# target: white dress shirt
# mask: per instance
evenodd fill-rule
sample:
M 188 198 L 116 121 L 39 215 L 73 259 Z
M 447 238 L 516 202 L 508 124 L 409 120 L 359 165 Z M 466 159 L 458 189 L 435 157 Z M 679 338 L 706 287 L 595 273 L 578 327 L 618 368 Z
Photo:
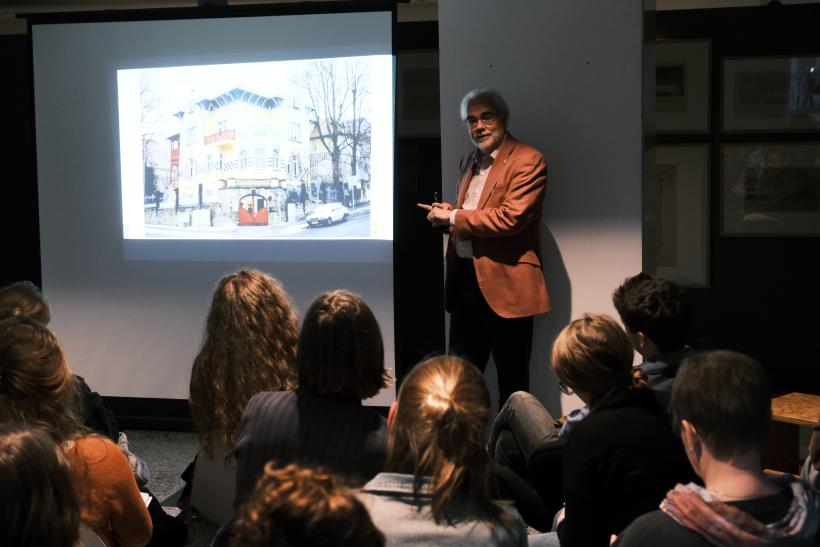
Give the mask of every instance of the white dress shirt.
M 477 164 L 472 167 L 473 171 L 473 176 L 469 182 L 461 209 L 468 210 L 474 210 L 476 209 L 494 160 L 496 157 L 500 148 L 500 146 L 491 152 L 489 156 L 483 155 L 479 159 Z M 472 240 L 461 240 L 455 239 L 457 255 L 461 258 L 473 258 Z M 455 215 L 459 209 L 454 209 L 450 215 L 450 223 L 452 226 L 455 222 Z

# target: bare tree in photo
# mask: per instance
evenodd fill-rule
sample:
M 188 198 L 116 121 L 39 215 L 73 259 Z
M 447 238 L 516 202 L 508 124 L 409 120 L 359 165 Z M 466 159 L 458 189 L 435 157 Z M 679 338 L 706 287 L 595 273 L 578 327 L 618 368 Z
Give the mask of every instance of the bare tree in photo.
M 363 146 L 370 141 L 370 125 L 364 117 L 365 109 L 365 101 L 369 94 L 369 90 L 365 84 L 365 72 L 367 68 L 363 63 L 346 63 L 348 85 L 350 86 L 352 114 L 349 124 L 348 141 L 350 145 L 350 161 L 351 175 L 356 176 L 358 172 L 359 162 L 359 154 Z
M 146 197 L 151 196 L 159 206 L 159 200 L 162 193 L 158 183 L 160 178 L 158 170 L 160 166 L 154 156 L 157 143 L 155 131 L 161 117 L 159 110 L 160 101 L 150 87 L 144 76 L 140 80 L 140 90 L 139 94 L 141 109 L 140 115 L 142 151 L 144 180 L 144 193 Z
M 345 192 L 344 183 L 344 162 L 349 162 L 350 174 L 357 175 L 362 165 L 360 158 L 366 140 L 369 144 L 370 132 L 370 125 L 364 117 L 369 93 L 366 83 L 367 65 L 360 61 L 312 61 L 303 70 L 300 83 L 307 93 L 311 102 L 310 121 L 313 125 L 317 140 L 329 155 L 332 168 L 331 184 L 339 201 L 344 201 Z

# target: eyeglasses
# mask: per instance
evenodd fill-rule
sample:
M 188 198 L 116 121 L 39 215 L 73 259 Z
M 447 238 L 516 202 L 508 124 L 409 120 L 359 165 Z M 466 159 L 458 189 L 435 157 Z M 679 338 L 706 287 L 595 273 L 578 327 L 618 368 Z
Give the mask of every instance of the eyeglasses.
M 558 386 L 560 391 L 566 395 L 573 395 L 573 390 L 567 386 L 561 381 L 559 379 Z
M 471 116 L 466 118 L 464 122 L 468 127 L 472 128 L 476 127 L 479 121 L 486 127 L 491 127 L 495 125 L 498 120 L 498 115 L 494 112 L 488 111 L 480 114 L 478 118 Z

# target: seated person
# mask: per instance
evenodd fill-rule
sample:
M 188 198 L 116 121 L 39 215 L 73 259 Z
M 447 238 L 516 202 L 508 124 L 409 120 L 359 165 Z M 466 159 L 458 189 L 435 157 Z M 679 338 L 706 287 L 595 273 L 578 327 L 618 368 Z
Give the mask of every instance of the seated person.
M 547 545 L 578 546 L 588 547 L 607 546 L 612 534 L 617 534 L 639 515 L 655 508 L 670 487 L 693 476 L 679 439 L 671 429 L 667 416 L 652 390 L 633 381 L 632 369 L 633 349 L 628 337 L 613 319 L 605 315 L 587 314 L 566 326 L 553 344 L 551 360 L 552 368 L 565 392 L 574 393 L 590 408 L 589 415 L 576 425 L 566 440 L 563 456 L 562 484 L 565 510 L 555 533 L 528 538 Z M 537 432 L 539 424 L 531 424 L 525 430 Z
M 657 510 L 639 517 L 620 534 L 617 544 L 622 547 L 646 546 L 775 545 L 808 545 L 816 535 L 820 513 L 817 495 L 807 486 L 789 475 L 767 476 L 762 472 L 761 453 L 767 439 L 771 416 L 769 384 L 762 367 L 750 357 L 732 351 L 716 351 L 686 358 L 677 376 L 671 395 L 671 408 L 690 461 L 695 471 L 703 480 L 705 488 L 695 484 L 679 484 L 669 492 Z
M 189 402 L 199 442 L 199 449 L 192 475 L 190 500 L 182 503 L 197 510 L 199 514 L 214 524 L 222 524 L 232 517 L 236 475 L 232 454 L 242 413 L 249 399 L 260 392 L 292 389 L 296 382 L 297 316 L 288 296 L 278 281 L 260 271 L 240 271 L 222 278 L 215 289 L 207 319 L 202 347 L 194 361 L 191 373 Z
M 75 547 L 79 537 L 80 516 L 78 502 L 73 486 L 70 468 L 62 452 L 44 431 L 20 424 L 2 423 L 0 427 L 0 490 L 3 494 L 0 498 L 0 546 L 34 546 Z M 4 389 L 0 379 L 0 393 Z
M 233 529 L 232 544 L 238 547 L 265 547 L 269 546 L 288 547 L 310 546 L 315 547 L 383 547 L 385 543 L 384 535 L 375 527 L 366 509 L 350 490 L 342 486 L 337 478 L 325 472 L 291 465 L 279 469 L 269 462 L 246 503 L 242 507 Z
M 671 386 L 681 360 L 693 352 L 684 342 L 691 315 L 686 295 L 682 288 L 668 280 L 641 273 L 628 279 L 614 291 L 613 302 L 620 315 L 634 349 L 644 357 L 644 362 L 635 367 L 635 374 L 659 393 L 659 398 L 666 403 Z M 535 397 L 525 392 L 516 392 L 508 400 L 500 411 L 492 427 L 489 447 L 491 456 L 496 463 L 506 466 L 514 473 L 528 480 L 527 466 L 531 455 L 546 442 L 556 439 L 566 439 L 573 427 L 589 413 L 588 404 L 573 411 L 559 423 L 554 421 Z M 540 492 L 548 507 L 552 507 L 557 497 L 554 493 Z M 536 433 L 519 430 L 525 424 L 540 423 Z M 523 415 L 530 415 L 523 421 L 517 418 Z M 520 487 L 515 499 L 522 496 Z M 529 511 L 523 511 L 529 522 Z M 546 482 L 559 483 L 558 479 Z
M 26 318 L 7 315 L 0 319 L 0 422 L 25 422 L 43 429 L 63 448 L 71 468 L 73 485 L 80 503 L 80 519 L 110 546 L 144 546 L 152 537 L 152 520 L 138 489 L 131 467 L 122 451 L 108 438 L 94 434 L 80 423 L 71 404 L 74 398 L 75 382 L 56 337 L 41 323 Z
M 675 283 L 662 278 L 640 273 L 624 281 L 613 294 L 613 301 L 635 350 L 643 357 L 644 361 L 636 367 L 650 387 L 659 391 L 669 392 L 681 361 L 693 352 L 685 343 L 685 337 L 691 321 L 691 312 L 684 290 Z
M 0 312 L 22 317 L 26 317 L 47 326 L 51 318 L 49 305 L 38 287 L 29 281 L 23 281 L 10 284 L 0 289 Z M 91 429 L 109 438 L 116 443 L 120 443 L 121 435 L 114 414 L 105 406 L 102 397 L 91 389 L 82 377 L 75 375 L 81 418 L 84 424 Z M 148 481 L 148 469 L 134 457 L 135 471 L 138 480 L 143 484 Z M 127 450 L 127 438 L 123 438 L 124 445 Z
M 304 318 L 299 338 L 296 365 L 299 387 L 293 391 L 267 391 L 253 396 L 247 404 L 240 423 L 235 450 L 237 465 L 237 481 L 234 507 L 238 508 L 248 497 L 268 461 L 272 459 L 282 466 L 292 463 L 310 467 L 321 467 L 340 476 L 352 485 L 362 485 L 382 469 L 386 458 L 387 435 L 385 418 L 361 404 L 362 400 L 372 397 L 389 384 L 390 378 L 384 366 L 383 342 L 378 324 L 371 310 L 359 296 L 344 290 L 335 290 L 321 295 L 310 306 Z
M 475 545 L 516 546 L 526 544 L 526 527 L 513 507 L 494 502 L 490 497 L 488 479 L 488 459 L 483 443 L 490 410 L 490 396 L 482 374 L 476 367 L 457 357 L 440 355 L 416 365 L 402 382 L 395 410 L 391 417 L 386 472 L 379 474 L 362 488 L 359 498 L 367 507 L 374 522 L 385 534 L 388 545 Z

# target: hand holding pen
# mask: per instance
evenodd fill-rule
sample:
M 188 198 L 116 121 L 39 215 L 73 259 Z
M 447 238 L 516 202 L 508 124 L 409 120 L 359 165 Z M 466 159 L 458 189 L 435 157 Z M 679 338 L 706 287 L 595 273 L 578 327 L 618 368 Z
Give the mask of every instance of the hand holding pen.
M 417 206 L 427 211 L 428 211 L 427 220 L 435 227 L 436 227 L 445 234 L 449 231 L 450 219 L 450 215 L 453 208 L 451 204 L 440 201 L 438 192 L 434 192 L 433 203 L 429 205 L 421 203 L 417 203 Z

